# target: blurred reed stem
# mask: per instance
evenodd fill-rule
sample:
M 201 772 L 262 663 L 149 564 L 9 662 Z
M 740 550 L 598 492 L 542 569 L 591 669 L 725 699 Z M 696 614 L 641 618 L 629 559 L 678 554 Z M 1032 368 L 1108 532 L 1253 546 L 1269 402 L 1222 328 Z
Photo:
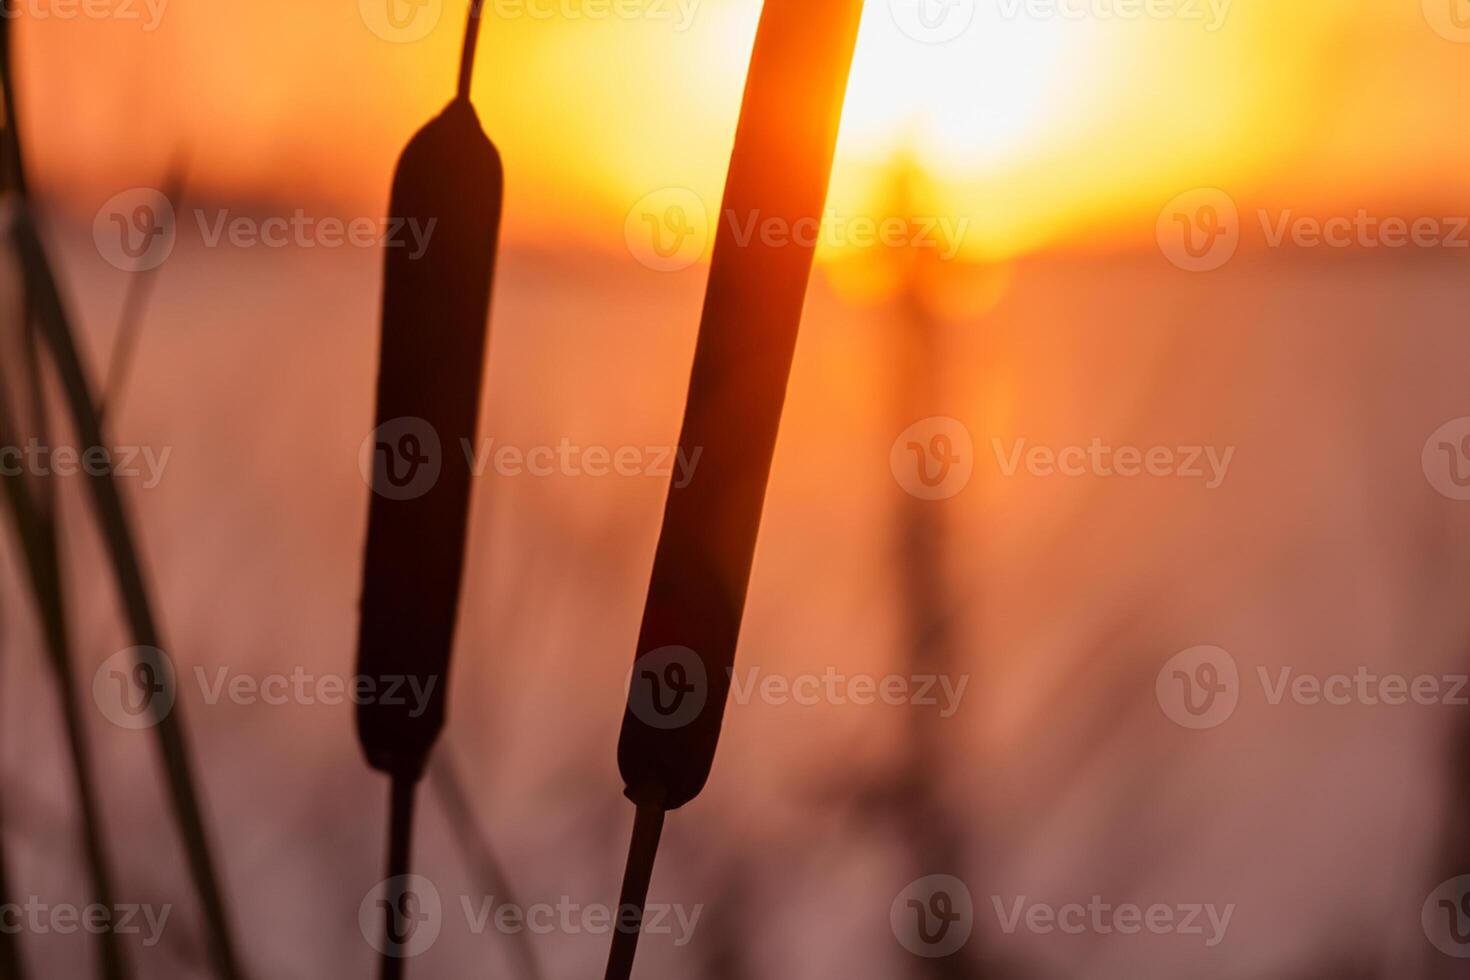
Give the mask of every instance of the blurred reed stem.
M 25 980 L 26 976 L 19 946 L 19 935 L 0 929 L 0 980 Z M 0 821 L 0 903 L 8 904 L 11 900 L 12 894 L 8 878 L 5 850 L 3 838 L 3 821 Z
M 54 512 L 45 514 L 32 496 L 23 474 L 0 474 L 25 566 L 59 701 L 81 815 L 81 831 L 94 902 L 112 910 L 116 905 L 109 860 L 101 829 L 102 821 L 91 754 L 85 732 L 82 696 L 77 686 L 66 613 L 58 530 Z M 110 980 L 126 980 L 130 975 L 117 932 L 109 929 L 96 932 L 102 975 Z M 10 423 L 9 398 L 0 384 L 0 446 L 18 445 Z
M 18 935 L 4 930 L 0 930 L 0 980 L 25 980 L 25 973 Z M 13 894 L 9 880 L 5 835 L 5 816 L 3 807 L 0 807 L 0 905 L 7 905 L 11 903 Z M 3 744 L 3 714 L 0 714 L 0 744 Z M 3 681 L 0 681 L 0 694 L 3 694 Z M 3 671 L 3 661 L 0 661 L 0 671 Z M 1 709 L 4 701 L 0 701 Z
M 503 864 L 480 828 L 469 796 L 454 764 L 450 747 L 446 745 L 440 747 L 431 759 L 428 776 L 448 819 L 458 847 L 468 863 L 477 888 L 482 894 L 503 896 L 503 904 L 521 907 Z M 510 933 L 510 958 L 514 964 L 513 975 L 526 980 L 544 980 L 527 931 Z
M 116 907 L 110 862 L 105 846 L 94 765 L 84 729 L 83 698 L 77 689 L 64 592 L 55 487 L 51 479 L 39 477 L 33 488 L 22 474 L 4 474 L 3 482 L 57 692 L 81 816 L 81 833 L 93 901 L 109 909 Z M 29 295 L 23 298 L 19 338 L 23 352 L 22 379 L 36 436 L 42 444 L 50 444 L 44 390 Z M 5 116 L 3 184 L 5 193 L 24 200 L 10 71 L 10 37 L 8 20 L 0 29 L 0 78 Z M 131 976 L 118 933 L 104 929 L 96 934 L 100 967 L 106 980 L 127 980 Z M 4 384 L 0 382 L 0 445 L 18 445 L 17 430 L 12 426 L 9 396 Z
M 86 373 L 48 256 L 35 226 L 27 190 L 12 71 L 14 39 L 12 18 L 0 18 L 0 83 L 3 87 L 6 116 L 4 162 L 21 201 L 10 230 L 21 259 L 27 306 L 34 311 L 51 356 L 77 438 L 84 447 L 107 447 Z M 168 783 L 172 810 L 182 840 L 189 872 L 202 907 L 212 965 L 221 980 L 234 980 L 241 976 L 193 775 L 180 707 L 167 686 L 172 682 L 163 675 L 161 698 L 175 706 L 154 727 Z M 134 646 L 163 648 L 131 526 L 109 465 L 89 472 L 88 481 L 97 521 L 119 591 Z

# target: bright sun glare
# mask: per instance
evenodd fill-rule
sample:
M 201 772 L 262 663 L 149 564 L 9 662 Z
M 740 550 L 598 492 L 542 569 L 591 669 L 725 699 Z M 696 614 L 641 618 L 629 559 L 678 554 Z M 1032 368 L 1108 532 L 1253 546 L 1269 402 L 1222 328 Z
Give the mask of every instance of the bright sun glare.
M 926 170 L 973 173 L 978 170 L 1016 164 L 1030 146 L 1044 135 L 1061 107 L 1077 32 L 1068 35 L 1056 21 L 1002 16 L 1003 3 L 977 5 L 972 23 L 956 37 L 940 43 L 925 43 L 904 32 L 895 13 L 906 0 L 876 0 L 867 4 L 852 74 L 844 120 L 844 150 L 875 161 L 902 148 L 913 151 Z

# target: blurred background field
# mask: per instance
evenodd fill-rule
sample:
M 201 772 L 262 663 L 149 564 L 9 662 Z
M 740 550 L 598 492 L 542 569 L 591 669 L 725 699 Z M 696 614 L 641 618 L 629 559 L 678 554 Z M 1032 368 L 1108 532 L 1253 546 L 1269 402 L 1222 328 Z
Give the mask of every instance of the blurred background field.
M 926 778 L 960 839 L 954 868 L 917 867 L 911 820 L 882 790 L 902 758 L 911 712 L 886 705 L 733 705 L 708 793 L 670 824 L 653 900 L 707 905 L 690 946 L 645 942 L 643 975 L 717 978 L 944 976 L 894 942 L 889 905 L 914 877 L 941 870 L 967 880 L 988 975 L 1022 978 L 1452 976 L 1420 930 L 1423 896 L 1465 867 L 1445 866 L 1465 708 L 1267 705 L 1255 671 L 1457 673 L 1470 665 L 1468 506 L 1435 493 L 1420 463 L 1430 432 L 1470 410 L 1467 249 L 1270 248 L 1255 214 L 1470 216 L 1470 134 L 1456 123 L 1470 52 L 1434 31 L 1419 3 L 1234 2 L 1216 32 L 1189 21 L 1005 17 L 985 3 L 963 38 L 926 47 L 898 33 L 886 4 L 869 0 L 830 204 L 836 214 L 884 216 L 907 180 L 909 213 L 969 219 L 954 261 L 882 248 L 824 247 L 808 299 L 741 641 L 741 665 L 781 674 L 910 672 L 902 522 L 914 504 L 889 469 L 894 438 L 924 414 L 959 419 L 974 439 L 974 478 L 960 495 L 934 504 L 953 671 L 971 678 L 960 712 L 933 725 L 943 752 Z M 172 0 L 155 31 L 103 21 L 17 23 L 22 118 L 47 233 L 96 376 L 108 360 L 128 279 L 94 247 L 93 216 L 120 190 L 157 185 L 180 150 L 191 161 L 175 250 L 159 272 L 112 441 L 172 450 L 162 482 L 124 481 L 156 592 L 237 930 L 255 976 L 361 976 L 373 967 L 356 908 L 378 876 L 383 785 L 359 760 L 348 706 L 204 704 L 194 671 L 351 673 L 366 492 L 356 455 L 371 426 L 381 255 L 376 249 L 208 246 L 193 214 L 379 216 L 397 147 L 450 92 L 462 4 L 420 43 L 390 44 L 367 29 L 355 4 L 218 6 Z M 474 98 L 506 161 L 508 196 L 482 432 L 504 445 L 666 446 L 676 439 L 707 263 L 663 273 L 640 264 L 627 236 L 629 210 L 649 192 L 675 186 L 717 203 L 758 6 L 748 0 L 703 0 L 684 31 L 654 20 L 488 19 Z M 521 901 L 613 902 L 629 820 L 612 753 L 666 485 L 657 477 L 485 475 L 478 481 L 446 742 Z M 85 884 L 54 700 L 12 548 L 0 562 L 0 802 L 16 891 L 83 903 Z M 177 903 L 164 943 L 130 947 L 145 976 L 205 975 L 148 733 L 124 731 L 90 716 L 123 900 Z M 1096 893 L 1113 901 L 1235 904 L 1227 941 L 1210 949 L 1197 937 L 1005 934 L 991 900 L 1086 901 Z M 1111 445 L 1235 447 L 1225 482 L 1004 474 L 994 444 L 1085 445 L 1096 437 Z M 128 643 L 77 480 L 63 485 L 65 538 L 82 678 Z M 1203 643 L 1227 648 L 1251 679 L 1231 720 L 1203 733 L 1174 726 L 1154 698 L 1155 673 L 1172 654 Z M 1181 271 L 1154 241 L 1161 208 L 1193 187 L 1224 188 L 1241 213 L 1241 250 L 1212 273 Z M 454 918 L 414 969 L 427 976 L 507 975 L 508 940 Z M 417 862 L 447 896 L 479 893 L 438 807 L 425 804 Z M 604 936 L 534 937 L 546 976 L 590 975 L 602 965 Z M 39 976 L 84 976 L 92 949 L 76 936 L 26 940 Z M 918 328 L 935 350 L 917 415 L 898 395 Z

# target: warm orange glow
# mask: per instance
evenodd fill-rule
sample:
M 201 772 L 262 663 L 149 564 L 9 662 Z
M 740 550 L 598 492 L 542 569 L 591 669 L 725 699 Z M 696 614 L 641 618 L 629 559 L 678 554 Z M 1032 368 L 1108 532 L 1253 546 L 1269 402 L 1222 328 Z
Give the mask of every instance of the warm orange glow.
M 967 29 L 947 43 L 921 44 L 898 26 L 905 0 L 870 0 L 861 35 L 831 199 L 833 213 L 879 218 L 894 158 L 910 152 L 933 181 L 927 211 L 966 219 L 964 255 L 980 259 L 1009 256 L 1060 243 L 1146 237 L 1160 206 L 1182 190 L 1205 184 L 1302 208 L 1470 204 L 1470 136 L 1457 120 L 1457 95 L 1470 79 L 1466 46 L 1449 40 L 1430 22 L 1434 0 L 1249 4 L 1224 0 L 1005 0 L 975 4 Z M 304 4 L 269 0 L 249 5 L 164 4 L 154 31 L 139 23 L 56 19 L 18 22 L 32 152 L 44 181 L 84 213 L 123 187 L 155 182 L 177 147 L 192 149 L 194 187 L 217 197 L 290 203 L 335 213 L 378 214 L 397 147 L 451 93 L 466 0 L 432 0 L 439 19 L 421 40 L 395 44 L 370 30 L 358 3 Z M 648 192 L 673 185 L 717 203 L 760 3 L 756 0 L 491 0 L 473 97 L 508 163 L 507 233 L 515 240 L 577 242 L 618 249 L 628 208 Z M 828 234 L 826 255 L 848 243 Z M 1174 13 L 1123 17 L 1118 9 Z

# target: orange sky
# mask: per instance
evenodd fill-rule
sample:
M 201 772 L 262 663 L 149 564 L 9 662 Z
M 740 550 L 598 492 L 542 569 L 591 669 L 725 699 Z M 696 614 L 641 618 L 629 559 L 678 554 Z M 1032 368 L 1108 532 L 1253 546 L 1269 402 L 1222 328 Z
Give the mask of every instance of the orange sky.
M 1470 45 L 1441 36 L 1456 30 L 1443 0 L 1044 0 L 947 0 L 970 18 L 966 30 L 944 43 L 924 44 L 899 29 L 911 0 L 869 0 L 845 117 L 831 207 L 844 215 L 874 213 L 874 190 L 894 156 L 909 148 L 934 179 L 927 211 L 970 218 L 964 244 L 975 255 L 1013 254 L 1049 244 L 1149 230 L 1161 205 L 1184 189 L 1208 184 L 1303 209 L 1412 206 L 1470 209 L 1470 133 L 1458 120 L 1470 73 Z M 91 0 L 113 16 L 62 18 L 64 0 L 25 0 L 18 23 L 24 119 L 40 180 L 84 215 L 125 187 L 154 183 L 178 146 L 192 150 L 192 184 L 215 197 L 351 215 L 380 213 L 396 150 L 452 91 L 466 0 L 420 0 L 418 41 L 384 40 L 387 0 L 221 4 L 199 0 Z M 473 98 L 506 159 L 510 183 L 506 232 L 515 238 L 619 244 L 628 208 L 652 189 L 682 186 L 717 205 L 759 0 L 490 0 Z

